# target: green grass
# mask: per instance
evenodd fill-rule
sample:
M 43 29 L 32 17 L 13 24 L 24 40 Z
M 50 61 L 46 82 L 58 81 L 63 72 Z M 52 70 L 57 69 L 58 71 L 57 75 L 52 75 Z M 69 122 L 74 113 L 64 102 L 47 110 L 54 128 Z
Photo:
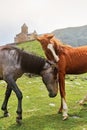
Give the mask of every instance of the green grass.
M 38 55 L 42 57 L 45 57 L 44 53 L 40 44 L 38 41 L 33 41 L 31 42 L 26 42 L 22 44 L 19 45 L 20 48 L 22 48 L 28 52 Z
M 85 75 L 75 76 L 66 76 L 66 94 L 67 104 L 69 108 L 69 116 L 68 120 L 64 121 L 62 121 L 62 115 L 57 113 L 60 106 L 60 94 L 58 93 L 57 97 L 53 98 L 49 98 L 48 93 L 45 86 L 42 82 L 41 77 L 36 77 L 28 78 L 28 77 L 24 75 L 19 79 L 18 79 L 17 83 L 23 94 L 23 118 L 22 125 L 17 125 L 15 121 L 16 116 L 17 100 L 16 96 L 15 95 L 13 91 L 8 104 L 9 113 L 12 115 L 10 117 L 4 118 L 0 118 L 0 130 L 87 130 L 87 104 L 86 104 L 83 106 L 79 106 L 78 101 L 82 99 L 87 93 L 87 74 L 83 74 Z M 41 56 L 44 56 L 43 52 L 39 43 L 37 42 L 28 42 L 30 43 L 26 43 L 19 45 L 20 47 L 25 49 Z M 0 81 L 0 106 L 1 106 L 3 101 L 4 95 L 6 88 L 6 84 L 4 81 Z M 3 114 L 2 110 L 1 112 L 0 110 L 0 116 L 4 115 Z

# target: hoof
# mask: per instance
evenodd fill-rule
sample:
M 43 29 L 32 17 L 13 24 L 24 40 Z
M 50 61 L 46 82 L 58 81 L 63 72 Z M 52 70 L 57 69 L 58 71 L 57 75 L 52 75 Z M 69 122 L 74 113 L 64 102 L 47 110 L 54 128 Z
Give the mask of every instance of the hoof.
M 62 109 L 61 107 L 58 112 L 60 114 L 61 114 L 63 110 Z
M 68 115 L 63 117 L 63 121 L 68 119 Z
M 84 101 L 82 99 L 80 102 L 79 100 L 79 105 L 84 105 Z
M 58 111 L 58 114 L 62 114 L 62 111 Z
M 4 117 L 9 117 L 11 115 L 8 113 L 4 113 Z
M 20 120 L 17 116 L 16 120 L 17 124 L 21 125 L 22 123 L 22 117 Z

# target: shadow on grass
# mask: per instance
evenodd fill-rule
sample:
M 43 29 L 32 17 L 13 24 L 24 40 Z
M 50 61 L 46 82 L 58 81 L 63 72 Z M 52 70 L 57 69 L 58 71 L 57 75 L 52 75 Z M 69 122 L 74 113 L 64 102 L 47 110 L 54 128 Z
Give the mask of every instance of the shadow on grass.
M 32 116 L 28 118 L 24 119 L 23 118 L 23 122 L 22 125 L 17 125 L 16 123 L 11 125 L 7 130 L 77 130 L 77 127 L 78 129 L 80 125 L 85 124 L 84 120 L 82 118 L 78 119 L 75 119 L 71 117 L 67 120 L 65 121 L 62 120 L 62 118 L 61 114 L 44 115 L 40 116 L 38 112 L 38 116 Z M 87 114 L 86 115 L 87 117 Z

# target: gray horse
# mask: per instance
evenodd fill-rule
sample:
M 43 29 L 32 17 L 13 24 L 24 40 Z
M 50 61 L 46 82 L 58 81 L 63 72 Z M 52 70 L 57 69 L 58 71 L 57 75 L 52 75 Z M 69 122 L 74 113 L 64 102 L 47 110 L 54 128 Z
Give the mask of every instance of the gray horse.
M 55 97 L 57 94 L 58 90 L 57 73 L 57 69 L 54 65 L 54 64 L 50 62 L 45 59 L 28 53 L 13 46 L 7 45 L 0 47 L 0 79 L 6 81 L 7 85 L 4 101 L 1 108 L 4 112 L 4 117 L 8 116 L 7 104 L 12 91 L 12 90 L 14 91 L 16 95 L 18 100 L 17 113 L 18 117 L 17 115 L 16 122 L 19 123 L 22 119 L 22 93 L 18 87 L 16 83 L 16 80 L 20 77 L 25 73 L 32 73 L 37 74 L 41 76 L 43 81 L 46 86 L 46 87 L 49 92 L 49 96 L 51 97 Z

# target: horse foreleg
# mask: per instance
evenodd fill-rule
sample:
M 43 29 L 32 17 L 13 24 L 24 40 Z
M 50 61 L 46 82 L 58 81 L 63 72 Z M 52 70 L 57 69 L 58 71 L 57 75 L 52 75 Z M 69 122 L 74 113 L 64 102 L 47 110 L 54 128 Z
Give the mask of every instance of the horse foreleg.
M 63 120 L 67 119 L 68 117 L 68 109 L 65 98 L 65 83 L 64 79 L 65 81 L 65 76 L 61 74 L 59 76 L 59 85 L 61 98 L 61 106 L 59 110 L 59 114 L 61 111 L 63 114 Z
M 7 86 L 5 94 L 5 97 L 1 108 L 4 112 L 4 117 L 10 116 L 9 115 L 7 108 L 7 104 L 12 91 L 12 90 L 9 86 L 8 84 Z
M 68 117 L 68 108 L 66 102 L 64 98 L 62 98 L 63 106 L 63 120 L 66 120 Z
M 62 99 L 61 97 L 61 105 L 58 112 L 59 113 L 61 114 L 63 110 L 63 106 Z
M 20 122 L 22 119 L 22 97 L 23 97 L 21 92 L 16 83 L 15 84 L 15 80 L 10 76 L 7 76 L 5 79 L 5 80 L 9 85 L 11 88 L 15 93 L 18 99 L 18 104 L 17 111 L 16 111 L 18 115 L 16 119 L 17 124 L 18 123 L 22 123 Z

